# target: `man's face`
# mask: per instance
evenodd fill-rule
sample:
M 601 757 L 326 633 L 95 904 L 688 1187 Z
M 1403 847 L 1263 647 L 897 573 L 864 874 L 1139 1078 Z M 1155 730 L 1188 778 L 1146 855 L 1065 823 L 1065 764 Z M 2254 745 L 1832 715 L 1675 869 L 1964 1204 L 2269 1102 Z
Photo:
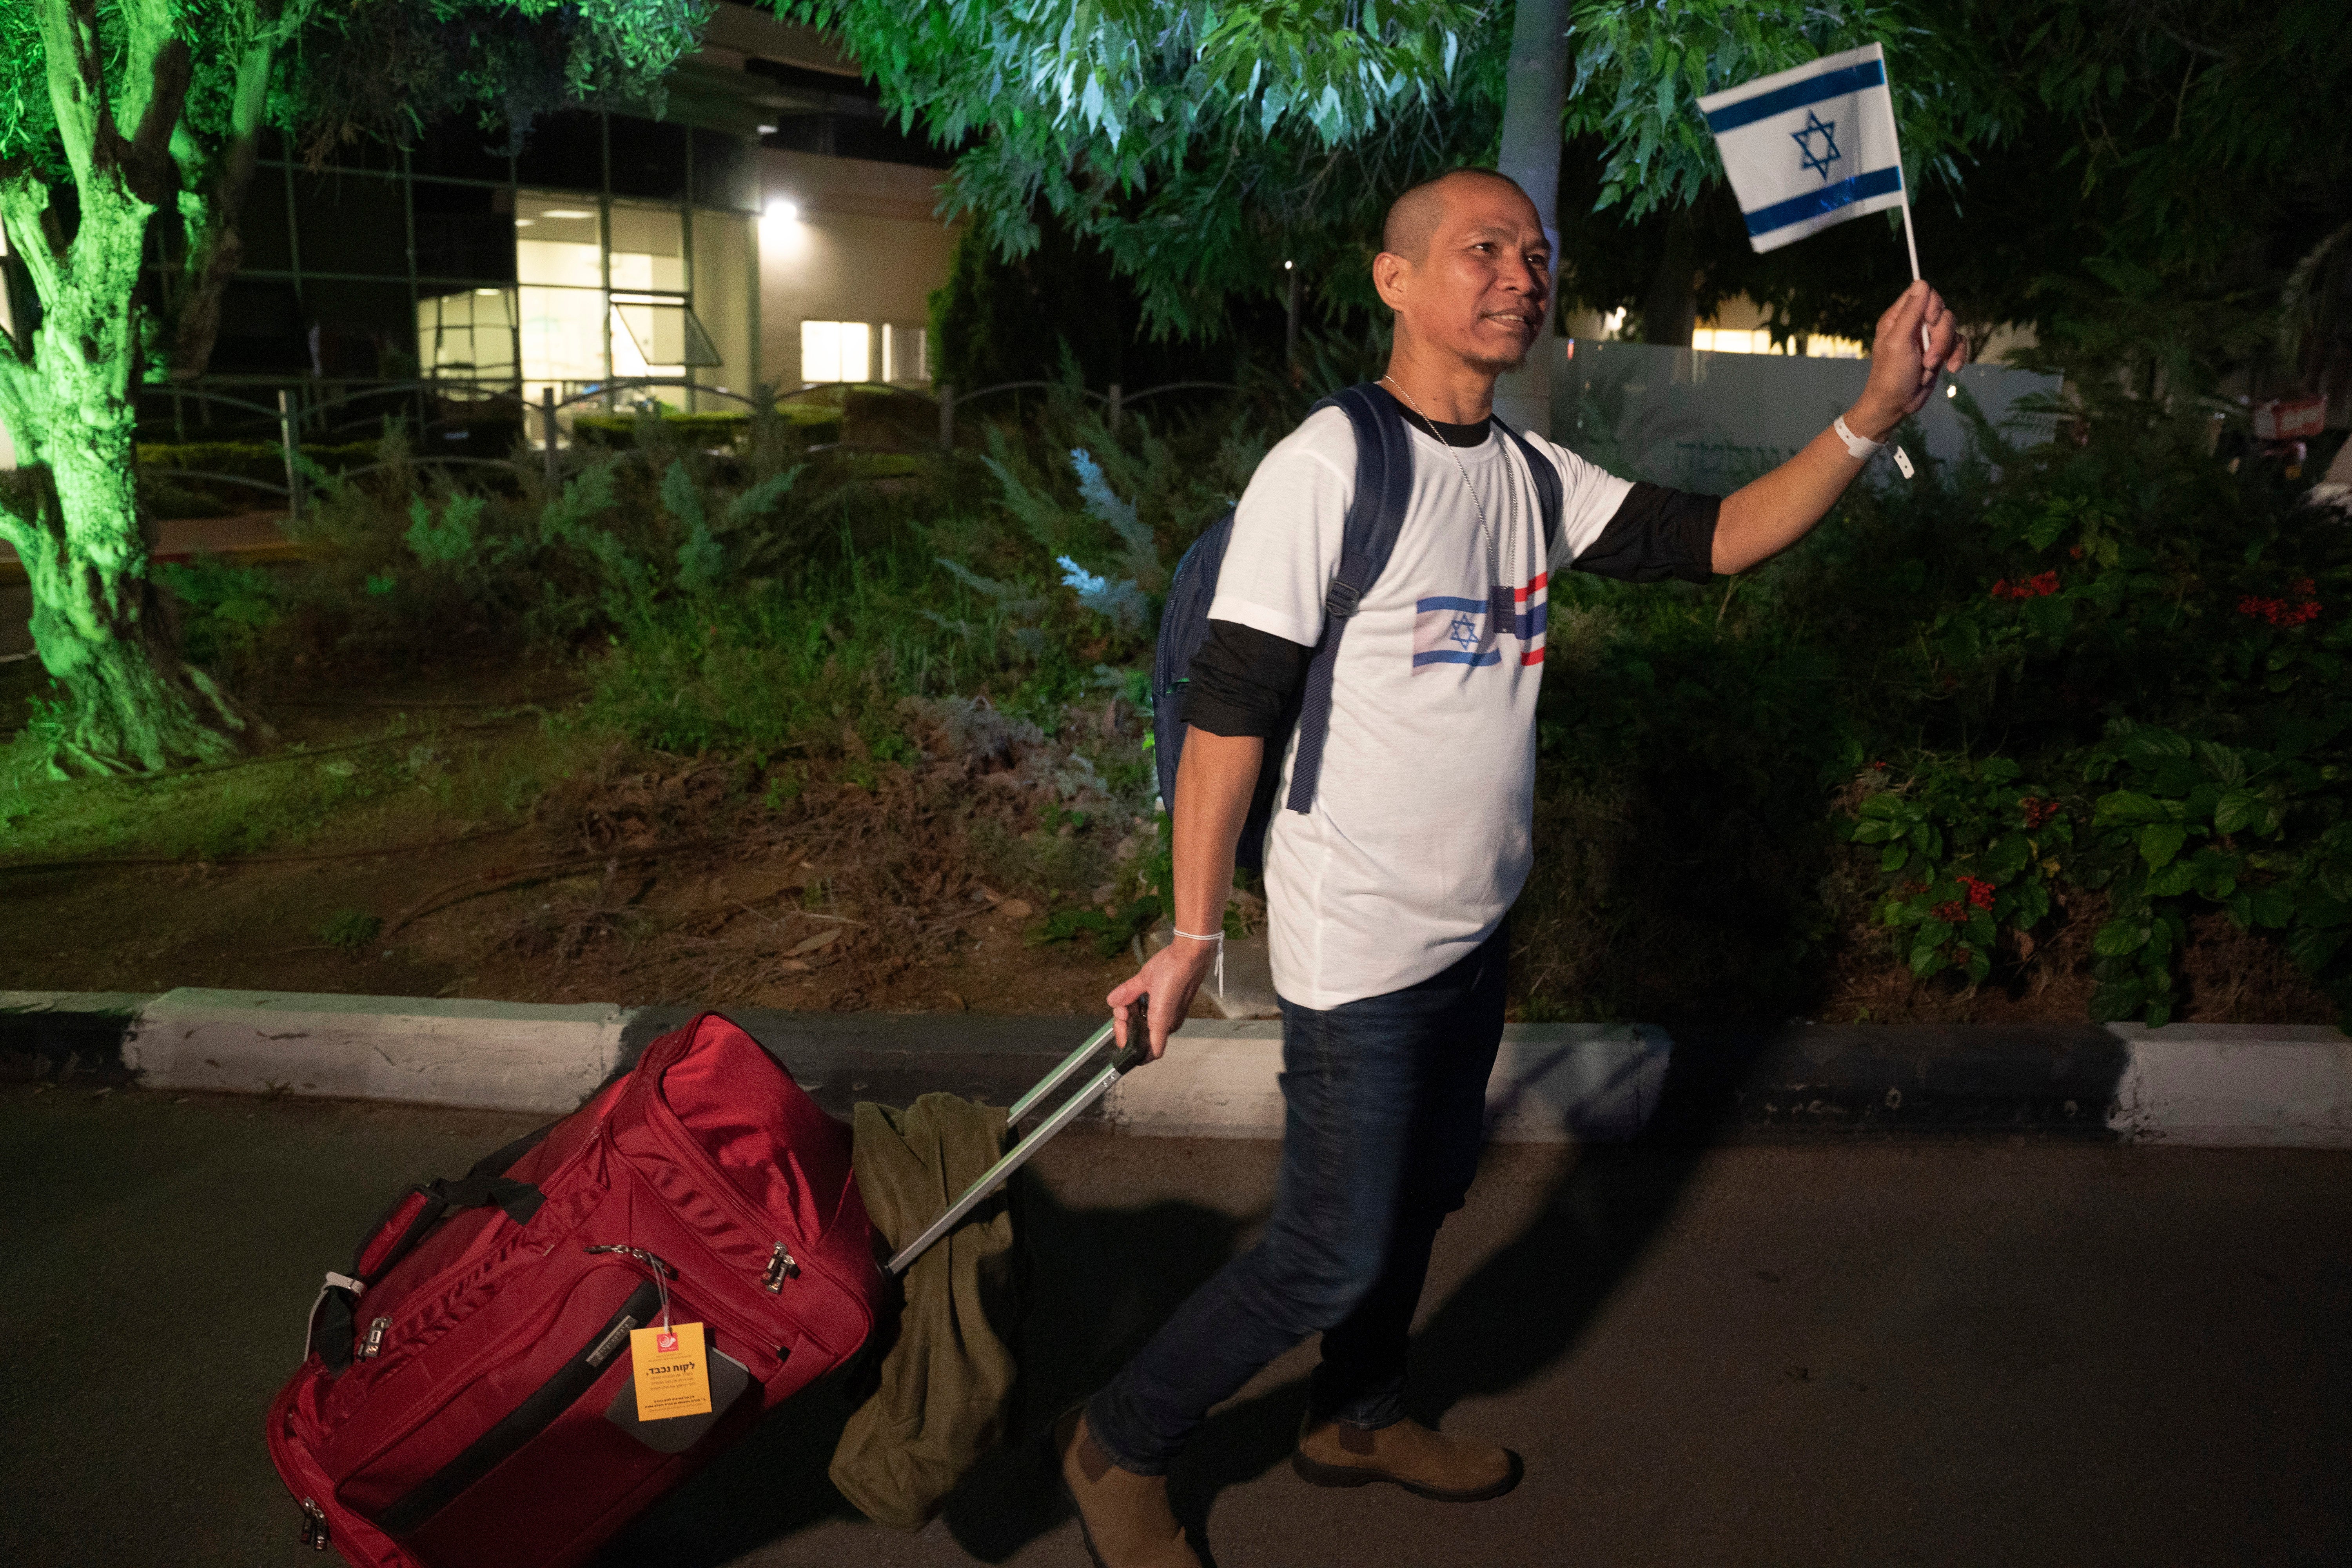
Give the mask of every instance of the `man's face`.
M 1495 179 L 1455 179 L 1439 188 L 1444 208 L 1423 256 L 1416 261 L 1383 254 L 1375 274 L 1381 296 L 1399 314 L 1400 325 L 1426 345 L 1484 370 L 1500 372 L 1522 363 L 1541 327 L 1550 289 L 1549 249 L 1532 204 L 1517 189 Z

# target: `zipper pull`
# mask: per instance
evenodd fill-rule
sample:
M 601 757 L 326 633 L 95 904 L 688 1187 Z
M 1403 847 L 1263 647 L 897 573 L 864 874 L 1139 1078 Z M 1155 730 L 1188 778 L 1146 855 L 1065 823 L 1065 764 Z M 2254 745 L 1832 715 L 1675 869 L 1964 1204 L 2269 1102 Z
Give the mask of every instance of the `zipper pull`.
M 392 1320 L 387 1316 L 377 1318 L 372 1321 L 357 1355 L 358 1359 L 373 1359 L 380 1353 Z
M 607 1254 L 625 1255 L 633 1258 L 654 1272 L 658 1277 L 675 1276 L 676 1269 L 648 1249 L 622 1245 L 588 1245 L 583 1250 L 590 1255 Z
M 306 1497 L 301 1500 L 303 1518 L 299 1544 L 324 1552 L 330 1545 L 330 1530 L 327 1517 L 323 1510 L 313 1498 Z
M 764 1272 L 764 1282 L 766 1289 L 772 1294 L 781 1292 L 784 1280 L 789 1278 L 798 1278 L 801 1272 L 800 1267 L 782 1242 L 777 1242 Z

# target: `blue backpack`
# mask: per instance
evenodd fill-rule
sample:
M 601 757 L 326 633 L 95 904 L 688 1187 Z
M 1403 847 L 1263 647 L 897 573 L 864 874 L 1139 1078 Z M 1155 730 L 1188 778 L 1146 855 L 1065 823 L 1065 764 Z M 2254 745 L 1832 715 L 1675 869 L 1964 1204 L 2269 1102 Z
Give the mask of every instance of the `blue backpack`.
M 1327 594 L 1325 630 L 1313 651 L 1295 713 L 1279 733 L 1269 741 L 1235 856 L 1240 866 L 1262 870 L 1265 840 L 1288 732 L 1296 728 L 1299 744 L 1285 808 L 1304 815 L 1311 806 L 1330 723 L 1333 674 L 1339 638 L 1393 552 L 1412 496 L 1412 459 L 1409 431 L 1396 401 L 1367 382 L 1322 399 L 1312 411 L 1339 406 L 1352 425 L 1357 448 L 1357 484 L 1344 523 L 1341 554 Z M 1207 636 L 1208 617 L 1235 516 L 1231 509 L 1208 528 L 1180 561 L 1172 575 L 1156 645 L 1151 689 L 1157 778 L 1162 805 L 1171 809 L 1186 727 L 1183 710 L 1190 665 Z M 1519 446 L 1533 477 L 1548 555 L 1558 530 L 1564 500 L 1557 469 L 1497 416 L 1494 426 Z

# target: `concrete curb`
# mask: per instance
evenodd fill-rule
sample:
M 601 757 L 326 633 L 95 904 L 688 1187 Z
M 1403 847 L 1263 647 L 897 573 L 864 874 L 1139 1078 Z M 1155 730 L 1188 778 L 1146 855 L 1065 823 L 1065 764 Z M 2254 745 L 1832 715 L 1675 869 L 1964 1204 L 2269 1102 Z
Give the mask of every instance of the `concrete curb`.
M 2352 1041 L 2331 1027 L 2237 1026 L 1790 1026 L 1761 1036 L 1674 1040 L 1654 1026 L 1527 1025 L 1508 1026 L 1487 1095 L 1491 1135 L 1509 1142 L 1621 1142 L 1643 1131 L 1754 1138 L 2013 1133 L 2211 1146 L 2352 1148 Z M 299 1094 L 562 1113 L 692 1010 L 182 989 L 158 994 L 0 992 L 0 1075 L 211 1091 Z M 729 1012 L 835 1114 L 861 1098 L 900 1103 L 934 1089 L 1006 1103 L 1096 1027 L 1093 1019 L 958 1016 Z M 1283 1127 L 1278 1022 L 1195 1018 L 1168 1058 L 1121 1081 L 1089 1119 L 1135 1135 L 1273 1138 Z

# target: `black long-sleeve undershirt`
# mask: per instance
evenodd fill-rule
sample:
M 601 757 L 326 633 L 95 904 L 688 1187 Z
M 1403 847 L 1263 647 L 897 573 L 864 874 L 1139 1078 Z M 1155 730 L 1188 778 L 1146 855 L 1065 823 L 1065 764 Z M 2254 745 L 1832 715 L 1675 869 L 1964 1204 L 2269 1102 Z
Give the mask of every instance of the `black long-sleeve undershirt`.
M 1185 721 L 1212 734 L 1271 738 L 1282 733 L 1292 721 L 1313 649 L 1240 623 L 1212 618 L 1204 643 L 1191 662 L 1183 711 Z M 1571 569 L 1640 584 L 1673 578 L 1704 584 L 1711 574 L 1712 548 L 1721 499 L 1636 482 L 1595 541 L 1571 563 Z M 1442 437 L 1459 446 L 1476 444 L 1455 436 L 1486 435 L 1482 426 L 1444 426 Z

